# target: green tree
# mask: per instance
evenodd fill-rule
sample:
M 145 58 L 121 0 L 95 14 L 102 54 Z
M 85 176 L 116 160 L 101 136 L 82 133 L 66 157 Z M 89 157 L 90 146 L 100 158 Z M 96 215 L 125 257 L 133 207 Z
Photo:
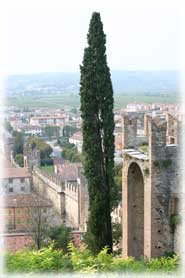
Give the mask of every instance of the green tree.
M 13 149 L 13 154 L 15 158 L 16 154 L 23 154 L 24 142 L 24 137 L 23 133 L 15 131 L 13 133 L 13 144 L 14 142 Z
M 47 126 L 44 128 L 44 132 L 47 137 L 49 137 L 49 141 L 50 140 L 52 136 L 57 136 L 55 137 L 59 138 L 60 132 L 60 127 L 56 126 Z
M 11 125 L 9 121 L 5 120 L 4 123 L 4 127 L 7 131 L 11 133 L 13 131 L 13 127 Z
M 114 124 L 113 105 L 114 105 L 112 85 L 110 75 L 110 71 L 107 65 L 106 52 L 106 40 L 99 12 L 94 12 L 91 19 L 87 38 L 88 42 L 88 46 L 84 51 L 83 65 L 80 68 L 81 73 L 80 86 L 81 108 L 80 107 L 83 124 L 83 143 L 84 163 L 85 175 L 88 181 L 89 201 L 89 213 L 88 226 L 86 238 L 89 247 L 93 253 L 97 253 L 105 246 L 109 246 L 109 252 L 112 252 L 112 242 L 111 211 L 111 193 L 114 187 L 114 137 L 113 133 L 114 129 Z
M 57 249 L 61 249 L 65 252 L 67 252 L 67 248 L 68 244 L 71 239 L 71 234 L 70 236 L 71 229 L 70 227 L 66 227 L 63 225 L 56 227 L 51 227 L 48 233 L 49 238 L 54 241 L 54 247 Z
M 23 154 L 19 153 L 21 154 L 16 154 L 15 157 L 15 161 L 20 167 L 24 167 L 24 161 Z
M 111 195 L 111 205 L 112 209 L 113 209 L 118 206 L 118 205 L 121 201 L 122 197 L 122 164 L 118 164 L 120 165 L 115 165 L 115 170 L 114 185 Z
M 33 136 L 28 138 L 25 148 L 26 149 L 34 149 L 35 147 L 39 149 L 40 151 L 41 164 L 44 165 L 52 165 L 53 163 L 51 158 L 50 157 L 51 154 L 53 150 L 52 150 L 51 146 L 46 143 L 46 142 L 39 138 L 35 136 Z
M 69 125 L 65 125 L 63 129 L 63 137 L 69 138 L 70 137 L 78 130 L 76 127 Z

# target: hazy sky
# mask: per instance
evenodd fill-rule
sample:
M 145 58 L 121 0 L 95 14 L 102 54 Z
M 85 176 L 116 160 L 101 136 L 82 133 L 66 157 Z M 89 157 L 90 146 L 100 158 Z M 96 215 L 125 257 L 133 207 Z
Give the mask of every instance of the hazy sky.
M 78 71 L 82 60 L 84 48 L 86 45 L 86 37 L 88 30 L 89 22 L 93 11 L 99 11 L 104 25 L 104 31 L 107 36 L 107 54 L 109 67 L 113 70 L 149 70 L 164 69 L 173 70 L 179 68 L 179 27 L 178 6 L 176 1 L 170 0 L 144 0 L 84 1 L 80 0 L 72 1 L 43 1 L 39 0 L 35 1 L 19 1 L 15 0 L 10 2 L 6 0 L 6 6 L 0 11 L 1 23 L 4 28 L 3 45 L 2 43 L 0 70 L 6 73 L 16 74 L 21 73 Z

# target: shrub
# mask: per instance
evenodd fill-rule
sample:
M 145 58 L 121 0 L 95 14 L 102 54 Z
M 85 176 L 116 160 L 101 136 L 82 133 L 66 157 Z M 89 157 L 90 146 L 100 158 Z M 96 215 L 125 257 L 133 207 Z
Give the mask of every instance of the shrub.
M 75 271 L 90 272 L 94 270 L 95 268 L 94 262 L 94 258 L 90 250 L 88 250 L 86 245 L 83 246 L 79 249 L 76 248 L 73 243 L 69 243 L 68 245 L 68 249 L 70 254 L 71 261 L 73 268 Z
M 15 157 L 15 162 L 21 167 L 25 166 L 24 165 L 24 161 L 23 154 L 19 153 L 21 154 L 16 154 Z
M 148 262 L 143 259 L 135 260 L 132 256 L 125 259 L 121 258 L 113 257 L 113 255 L 108 253 L 108 248 L 106 247 L 95 256 L 94 257 L 89 249 L 84 245 L 79 249 L 75 247 L 73 243 L 68 243 L 68 253 L 64 254 L 63 250 L 55 249 L 54 243 L 47 247 L 36 251 L 32 250 L 24 250 L 12 253 L 7 253 L 5 256 L 6 272 L 26 272 L 24 273 L 32 272 L 70 272 L 74 271 L 83 273 L 106 272 L 115 272 L 119 273 L 132 272 L 134 273 L 139 272 L 155 272 L 176 273 L 178 269 L 179 263 L 179 257 L 176 255 L 165 257 L 156 258 L 152 259 Z
M 154 272 L 158 271 L 171 273 L 177 270 L 177 269 L 179 265 L 179 259 L 177 255 L 173 255 L 175 256 L 170 257 L 172 256 L 165 258 L 167 257 L 163 257 L 152 259 L 151 260 L 148 264 L 148 268 L 150 272 Z
M 38 251 L 24 250 L 13 253 L 9 253 L 5 255 L 5 259 L 6 267 L 7 272 L 32 272 L 59 271 L 63 271 L 63 272 L 72 270 L 72 267 L 71 262 L 68 256 L 64 254 L 61 250 L 54 250 L 52 244 L 50 247 L 41 249 Z
M 149 168 L 146 168 L 142 171 L 144 171 L 144 175 L 147 176 L 148 176 L 150 172 L 149 173 Z
M 67 246 L 70 240 L 70 236 L 71 228 L 67 227 L 66 227 L 63 225 L 62 225 L 58 227 L 53 227 L 49 229 L 48 235 L 51 240 L 54 241 L 53 246 L 57 249 L 62 249 L 65 253 L 67 250 Z

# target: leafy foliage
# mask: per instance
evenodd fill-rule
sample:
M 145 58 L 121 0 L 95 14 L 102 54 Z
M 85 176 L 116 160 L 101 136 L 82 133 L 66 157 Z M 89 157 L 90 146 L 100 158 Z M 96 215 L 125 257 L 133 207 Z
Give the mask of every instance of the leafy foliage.
M 51 227 L 49 230 L 48 234 L 49 238 L 53 241 L 53 244 L 54 248 L 58 249 L 62 249 L 65 253 L 67 250 L 67 246 L 70 240 L 70 236 L 71 228 L 62 225 L 58 227 Z
M 78 130 L 76 127 L 69 125 L 65 125 L 63 129 L 63 137 L 69 138 L 70 137 Z
M 48 137 L 49 137 L 50 140 L 52 136 L 57 136 L 55 137 L 59 138 L 60 132 L 60 127 L 56 126 L 46 126 L 44 129 L 44 134 Z
M 19 153 L 21 154 L 16 154 L 15 157 L 15 162 L 21 167 L 25 166 L 24 165 L 24 161 L 23 154 Z
M 113 208 L 117 207 L 120 202 L 121 202 L 122 198 L 122 164 L 118 165 L 115 165 L 115 171 L 114 184 L 112 188 L 111 195 L 111 208 Z
M 113 241 L 116 246 L 120 241 L 122 237 L 122 224 L 118 223 L 113 223 L 112 225 Z
M 24 142 L 24 137 L 23 133 L 15 131 L 13 133 L 13 145 L 14 143 L 13 150 L 13 154 L 15 158 L 16 154 L 23 154 Z
M 180 222 L 180 215 L 178 214 L 173 214 L 172 216 L 171 214 L 170 224 L 173 226 L 175 226 L 179 224 Z
M 119 257 L 115 257 L 111 254 L 108 253 L 108 247 L 103 248 L 95 257 L 92 253 L 85 245 L 78 249 L 71 243 L 69 243 L 68 248 L 68 253 L 64 253 L 61 249 L 56 249 L 53 243 L 47 248 L 43 248 L 40 250 L 26 250 L 18 251 L 14 253 L 5 253 L 5 261 L 6 271 L 9 272 L 29 273 L 34 272 L 70 272 L 93 273 L 97 272 L 99 273 L 112 272 L 110 273 L 147 272 L 161 272 L 173 274 L 177 273 L 179 265 L 179 257 L 175 255 L 167 257 L 162 257 L 153 259 L 148 262 L 142 259 L 140 260 L 135 260 L 132 256 L 125 259 Z
M 111 194 L 114 187 L 114 122 L 113 107 L 114 103 L 113 96 L 113 92 L 109 69 L 107 65 L 106 52 L 106 37 L 103 30 L 103 26 L 99 13 L 94 12 L 90 22 L 89 31 L 87 36 L 88 46 L 84 51 L 83 63 L 80 69 L 81 74 L 80 83 L 81 110 L 83 139 L 84 168 L 86 177 L 88 181 L 89 203 L 89 214 L 86 239 L 89 247 L 93 253 L 97 254 L 104 246 L 109 246 L 109 252 L 112 252 L 112 246 L 111 211 Z
M 73 144 L 67 143 L 63 149 L 62 152 L 62 154 L 61 154 L 63 158 L 70 161 L 71 162 L 81 162 L 83 158 L 82 159 L 82 155 L 78 153 L 76 146 Z
M 52 152 L 52 149 L 50 145 L 49 145 L 43 140 L 35 136 L 31 136 L 27 141 L 25 148 L 29 150 L 30 149 L 34 149 L 32 148 L 37 147 L 40 151 L 41 165 L 51 165 L 53 164 L 51 159 L 50 156 Z

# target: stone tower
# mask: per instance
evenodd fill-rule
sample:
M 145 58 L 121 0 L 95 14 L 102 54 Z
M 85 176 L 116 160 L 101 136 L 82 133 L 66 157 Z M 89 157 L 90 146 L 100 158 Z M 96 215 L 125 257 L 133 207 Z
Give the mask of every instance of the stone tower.
M 149 259 L 153 257 L 164 255 L 164 253 L 174 251 L 178 252 L 177 247 L 174 243 L 175 236 L 172 232 L 171 221 L 171 216 L 178 214 L 179 186 L 178 145 L 172 143 L 168 145 L 167 138 L 167 123 L 157 118 L 148 118 L 148 125 L 147 129 L 148 141 L 148 151 L 144 153 L 136 148 L 123 150 L 123 169 L 122 192 L 122 201 L 123 253 L 123 257 L 132 256 L 138 258 L 143 256 Z M 129 122 L 122 121 L 125 125 L 129 124 Z M 123 130 L 129 129 L 124 127 Z
M 33 166 L 35 166 L 39 167 L 40 165 L 40 150 L 35 147 L 35 148 L 27 150 L 25 148 L 24 153 L 24 167 L 28 169 L 28 171 L 32 172 L 33 168 Z

